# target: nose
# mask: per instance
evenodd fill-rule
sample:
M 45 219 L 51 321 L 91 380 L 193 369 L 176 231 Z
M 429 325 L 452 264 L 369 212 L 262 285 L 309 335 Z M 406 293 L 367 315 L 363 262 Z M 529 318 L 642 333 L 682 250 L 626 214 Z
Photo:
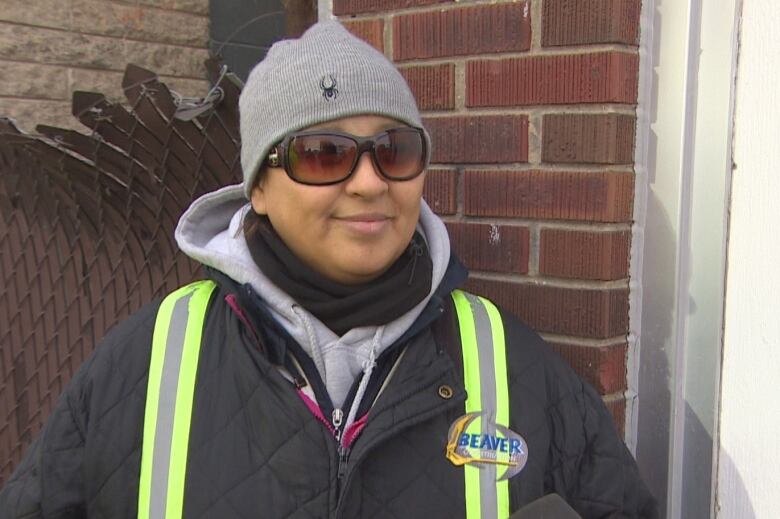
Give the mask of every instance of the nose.
M 361 154 L 356 165 L 353 173 L 346 182 L 345 189 L 351 195 L 369 198 L 378 196 L 387 191 L 389 186 L 386 179 L 377 170 L 371 157 L 371 153 L 367 151 Z

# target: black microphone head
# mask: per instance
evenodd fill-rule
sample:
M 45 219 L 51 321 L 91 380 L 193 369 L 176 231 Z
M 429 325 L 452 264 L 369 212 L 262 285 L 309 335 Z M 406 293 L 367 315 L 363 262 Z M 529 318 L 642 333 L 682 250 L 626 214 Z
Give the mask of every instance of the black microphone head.
M 575 512 L 558 494 L 549 494 L 524 506 L 511 515 L 509 519 L 582 519 L 580 515 Z

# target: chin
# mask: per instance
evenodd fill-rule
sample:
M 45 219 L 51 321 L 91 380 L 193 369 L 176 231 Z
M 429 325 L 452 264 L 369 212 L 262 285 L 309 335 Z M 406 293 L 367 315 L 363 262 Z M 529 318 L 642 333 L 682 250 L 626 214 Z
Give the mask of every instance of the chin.
M 367 265 L 364 261 L 362 264 L 346 266 L 341 270 L 341 274 L 342 279 L 350 281 L 341 281 L 351 284 L 367 283 L 380 276 L 392 265 L 392 262 L 389 263 L 383 262 L 377 265 Z

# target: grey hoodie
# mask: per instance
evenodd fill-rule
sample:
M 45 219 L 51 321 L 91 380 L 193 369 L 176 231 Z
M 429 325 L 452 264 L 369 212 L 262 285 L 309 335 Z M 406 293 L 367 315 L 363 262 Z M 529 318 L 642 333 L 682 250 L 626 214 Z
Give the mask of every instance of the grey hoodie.
M 344 427 L 351 424 L 377 357 L 400 337 L 415 321 L 442 280 L 450 258 L 450 241 L 445 226 L 422 200 L 418 230 L 427 242 L 433 265 L 431 290 L 425 298 L 407 313 L 386 325 L 355 328 L 339 337 L 265 276 L 251 257 L 243 232 L 243 217 L 252 207 L 244 196 L 242 185 L 232 185 L 207 194 L 196 200 L 181 217 L 175 232 L 175 238 L 181 250 L 194 260 L 218 270 L 240 283 L 249 283 L 268 306 L 275 318 L 312 358 L 336 409 L 341 407 L 354 380 L 361 373 L 365 373 Z

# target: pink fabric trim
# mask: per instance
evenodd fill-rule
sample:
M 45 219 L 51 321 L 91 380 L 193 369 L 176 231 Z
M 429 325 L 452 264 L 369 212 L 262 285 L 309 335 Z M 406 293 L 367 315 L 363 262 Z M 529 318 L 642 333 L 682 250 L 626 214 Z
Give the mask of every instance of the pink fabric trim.
M 362 431 L 366 424 L 368 416 L 368 412 L 359 419 L 355 421 L 344 434 L 342 438 L 342 445 L 348 449 Z
M 304 402 L 310 411 L 316 418 L 322 422 L 335 437 L 335 430 L 332 425 L 324 416 L 318 404 L 309 397 L 300 389 L 297 392 L 299 396 Z
M 330 421 L 326 419 L 317 403 L 305 394 L 302 390 L 298 389 L 297 392 L 309 410 L 318 420 L 322 422 L 335 437 L 335 430 Z M 367 414 L 360 419 L 353 423 L 349 430 L 345 431 L 342 439 L 342 443 L 345 447 L 349 447 L 362 430 L 365 425 Z M 225 300 L 242 321 L 254 332 L 245 313 L 238 303 L 234 294 L 230 294 L 225 297 Z
M 301 390 L 296 390 L 299 396 L 313 415 L 326 426 L 331 433 L 335 436 L 335 430 L 331 423 L 326 419 L 317 403 L 314 401 Z M 366 424 L 368 413 L 356 421 L 343 434 L 341 442 L 344 448 L 349 448 L 362 431 Z
M 252 325 L 243 309 L 239 304 L 236 298 L 235 294 L 228 294 L 224 299 L 241 320 L 250 332 L 254 338 L 256 342 L 259 349 L 262 349 L 262 344 L 260 340 L 256 331 Z
M 224 299 L 240 318 L 247 324 L 249 322 L 247 317 L 243 310 L 237 302 L 235 294 L 228 294 Z

